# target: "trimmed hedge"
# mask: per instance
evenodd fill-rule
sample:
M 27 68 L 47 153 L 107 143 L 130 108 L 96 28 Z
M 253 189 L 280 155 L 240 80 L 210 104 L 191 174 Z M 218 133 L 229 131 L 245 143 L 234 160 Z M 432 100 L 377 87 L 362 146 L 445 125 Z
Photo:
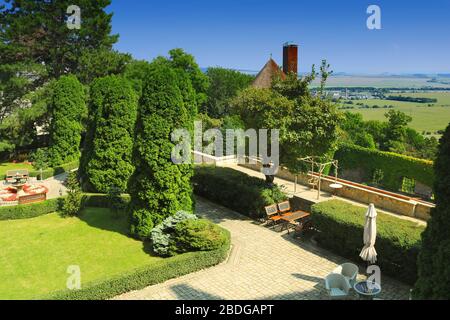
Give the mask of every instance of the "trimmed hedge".
M 376 248 L 378 255 L 377 265 L 381 268 L 382 273 L 392 276 L 409 284 L 414 284 L 417 278 L 417 259 L 421 244 L 421 234 L 426 228 L 411 221 L 397 218 L 380 212 L 377 218 L 377 235 Z M 355 261 L 362 261 L 359 255 L 364 245 L 363 238 L 366 208 L 357 206 L 338 200 L 332 200 L 317 204 L 312 207 L 312 220 L 315 227 L 320 231 L 317 236 L 317 241 L 324 247 L 335 253 Z
M 12 220 L 27 219 L 32 218 L 51 213 L 58 211 L 61 207 L 62 202 L 63 198 L 53 199 L 47 200 L 43 202 L 23 205 L 0 207 L 0 220 Z
M 225 168 L 209 166 L 200 166 L 195 168 L 195 173 L 193 178 L 194 190 L 195 193 L 205 198 L 229 208 L 242 214 L 254 218 L 260 218 L 265 216 L 264 207 L 270 205 L 282 202 L 287 200 L 287 196 L 282 192 L 278 186 L 269 187 L 264 180 L 250 176 L 246 174 L 229 168 Z
M 204 269 L 219 264 L 227 258 L 230 246 L 230 235 L 228 231 L 225 231 L 227 235 L 227 243 L 218 249 L 213 251 L 201 251 L 188 253 L 169 258 L 164 259 L 147 267 L 143 267 L 122 275 L 114 277 L 110 279 L 86 284 L 81 290 L 72 291 L 68 290 L 57 292 L 43 298 L 43 299 L 60 300 L 103 300 L 112 298 L 123 293 L 142 289 L 148 286 L 164 282 L 170 279 L 178 277 Z
M 428 160 L 420 159 L 394 153 L 375 150 L 352 145 L 345 144 L 340 146 L 335 155 L 335 159 L 339 161 L 340 170 L 353 170 L 362 169 L 364 173 L 363 179 L 367 182 L 371 181 L 375 171 L 380 169 L 384 172 L 384 177 L 381 183 L 384 188 L 395 192 L 401 189 L 404 177 L 411 178 L 427 186 L 433 187 L 435 178 L 433 166 L 433 162 Z
M 60 210 L 63 202 L 64 197 L 54 199 L 50 199 L 43 202 L 23 205 L 0 207 L 0 220 L 11 220 L 28 219 L 55 212 Z M 107 195 L 101 194 L 83 194 L 83 206 L 88 207 L 107 208 L 109 205 L 109 200 Z M 121 195 L 127 205 L 130 201 L 130 195 Z
M 44 180 L 53 177 L 57 175 L 77 169 L 79 165 L 79 161 L 74 161 L 59 166 L 54 168 L 50 168 L 45 170 L 42 170 L 42 177 L 40 176 L 41 174 L 40 170 L 38 170 L 30 172 L 30 177 L 36 177 L 41 180 Z

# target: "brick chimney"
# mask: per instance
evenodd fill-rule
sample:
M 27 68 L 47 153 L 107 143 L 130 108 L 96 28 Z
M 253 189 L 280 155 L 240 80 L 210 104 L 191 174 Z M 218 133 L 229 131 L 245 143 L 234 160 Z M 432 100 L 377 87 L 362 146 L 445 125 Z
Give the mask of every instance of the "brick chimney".
M 298 45 L 290 43 L 285 43 L 283 47 L 283 72 L 286 74 L 293 72 L 296 74 L 298 73 Z

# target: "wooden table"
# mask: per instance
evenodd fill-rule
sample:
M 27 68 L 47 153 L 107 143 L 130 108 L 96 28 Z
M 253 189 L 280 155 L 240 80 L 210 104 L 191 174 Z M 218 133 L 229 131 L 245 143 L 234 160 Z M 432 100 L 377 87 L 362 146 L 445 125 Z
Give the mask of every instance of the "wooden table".
M 282 223 L 282 227 L 280 231 L 281 232 L 284 230 L 288 230 L 288 233 L 290 233 L 290 229 L 291 227 L 295 227 L 297 225 L 296 222 L 304 219 L 310 217 L 310 213 L 302 211 L 298 211 L 291 214 L 284 215 L 281 219 Z

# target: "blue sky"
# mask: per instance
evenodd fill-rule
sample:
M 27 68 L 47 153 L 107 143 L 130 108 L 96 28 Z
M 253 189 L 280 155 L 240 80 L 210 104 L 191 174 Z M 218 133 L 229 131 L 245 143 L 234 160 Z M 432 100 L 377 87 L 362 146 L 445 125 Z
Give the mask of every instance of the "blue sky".
M 120 34 L 120 39 L 115 49 L 133 54 L 136 58 L 149 60 L 158 55 L 165 55 L 171 48 L 180 47 L 193 54 L 202 67 L 217 66 L 240 69 L 260 70 L 272 52 L 275 60 L 281 63 L 282 44 L 287 41 L 294 41 L 300 45 L 300 72 L 309 71 L 312 64 L 319 64 L 322 58 L 328 59 L 334 71 L 360 73 L 389 73 L 450 72 L 450 0 L 415 1 L 407 0 L 384 1 L 347 0 L 343 1 L 283 0 L 272 1 L 260 0 L 114 0 L 109 10 L 114 12 L 113 31 Z M 370 30 L 366 28 L 367 7 L 372 4 L 380 5 L 382 12 L 382 30 Z

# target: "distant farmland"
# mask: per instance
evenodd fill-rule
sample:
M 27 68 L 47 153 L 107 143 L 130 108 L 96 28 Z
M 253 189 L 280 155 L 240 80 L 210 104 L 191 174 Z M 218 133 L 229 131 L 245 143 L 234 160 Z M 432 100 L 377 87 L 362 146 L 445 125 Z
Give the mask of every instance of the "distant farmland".
M 355 108 L 346 111 L 361 113 L 365 120 L 375 120 L 386 121 L 384 114 L 390 110 L 382 108 L 385 105 L 392 105 L 394 110 L 399 110 L 411 116 L 413 120 L 410 126 L 420 132 L 428 132 L 433 133 L 440 130 L 444 130 L 450 123 L 450 92 L 435 92 L 431 93 L 409 93 L 399 94 L 395 93 L 395 95 L 399 95 L 415 97 L 436 98 L 438 102 L 429 107 L 427 103 L 422 104 L 420 103 L 394 101 L 390 100 L 379 100 L 375 99 L 369 100 L 356 100 L 354 105 L 347 105 Z M 355 103 L 362 103 L 369 106 L 379 105 L 381 108 L 377 109 L 361 109 Z
M 366 76 L 336 75 L 328 78 L 327 87 L 366 87 L 389 88 L 422 88 L 427 87 L 450 88 L 450 84 L 435 83 L 427 82 L 433 78 L 424 77 L 390 76 Z M 320 83 L 320 79 L 316 79 L 312 85 L 317 87 Z

